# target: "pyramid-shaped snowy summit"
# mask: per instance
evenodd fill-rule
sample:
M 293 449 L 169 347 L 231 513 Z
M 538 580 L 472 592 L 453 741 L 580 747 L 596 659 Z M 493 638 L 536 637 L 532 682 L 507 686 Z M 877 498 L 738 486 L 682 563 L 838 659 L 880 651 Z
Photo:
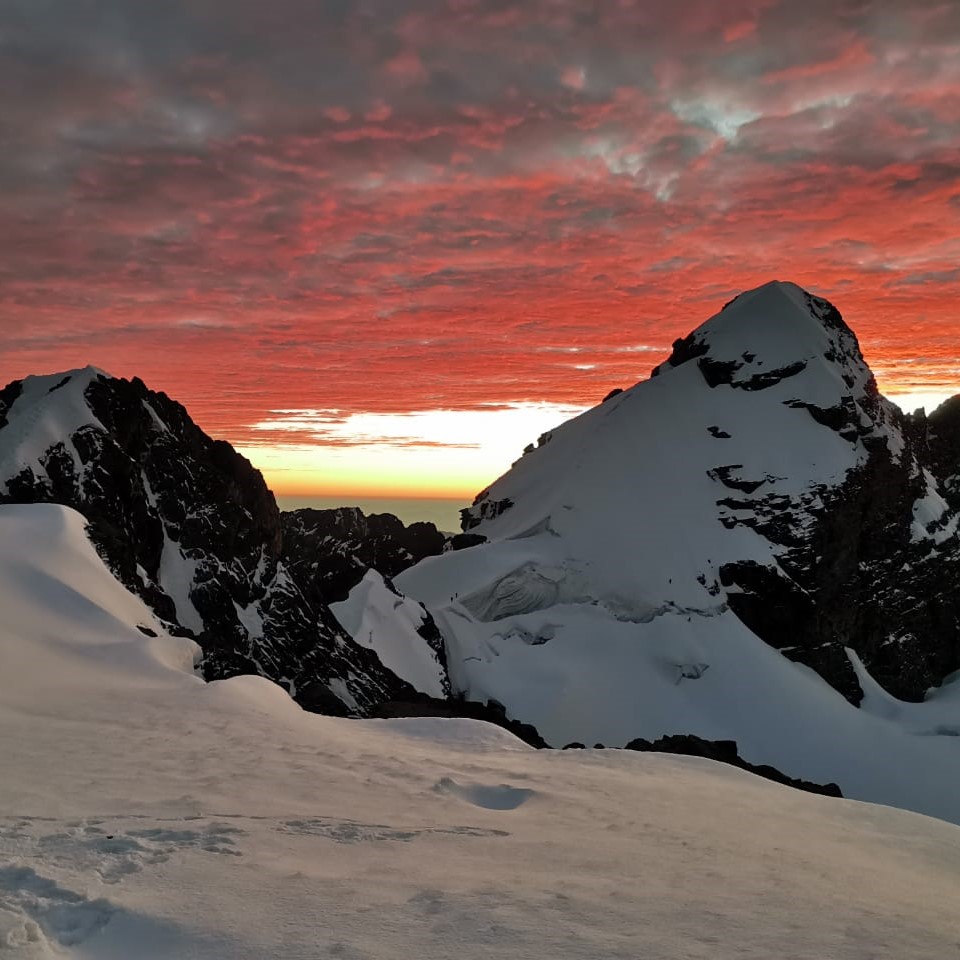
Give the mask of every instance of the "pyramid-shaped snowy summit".
M 831 304 L 791 283 L 773 282 L 741 295 L 675 345 L 672 355 L 649 378 L 548 433 L 465 512 L 464 526 L 486 543 L 421 564 L 397 578 L 401 590 L 431 605 L 448 644 L 451 681 L 473 697 L 494 697 L 556 744 L 572 740 L 619 745 L 634 737 L 681 733 L 740 740 L 759 761 L 774 762 L 777 752 L 765 736 L 762 703 L 787 705 L 796 695 L 797 662 L 813 669 L 802 675 L 824 695 L 859 703 L 870 681 L 861 677 L 862 663 L 889 692 L 914 700 L 960 665 L 956 522 L 927 463 L 925 429 L 880 395 L 854 335 Z M 816 769 L 790 771 L 817 780 Z M 932 604 L 916 604 L 917 596 L 938 597 Z

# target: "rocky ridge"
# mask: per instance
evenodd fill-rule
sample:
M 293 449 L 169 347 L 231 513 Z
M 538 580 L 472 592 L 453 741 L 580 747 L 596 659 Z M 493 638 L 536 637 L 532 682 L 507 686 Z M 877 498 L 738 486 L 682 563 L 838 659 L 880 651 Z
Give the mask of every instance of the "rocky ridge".
M 690 735 L 663 736 L 654 742 L 638 738 L 627 743 L 624 749 L 642 752 L 651 752 L 700 757 L 731 765 L 750 773 L 796 789 L 825 796 L 842 797 L 842 792 L 836 783 L 820 784 L 786 776 L 780 771 L 769 765 L 751 764 L 741 758 L 735 741 L 709 741 Z
M 443 551 L 446 538 L 432 523 L 416 522 L 407 526 L 391 514 L 365 514 L 357 507 L 343 507 L 332 509 L 304 509 L 280 512 L 284 564 L 303 582 L 308 582 L 324 601 L 330 603 L 344 600 L 368 569 L 373 569 L 389 579 L 425 557 L 439 554 Z
M 196 639 L 204 651 L 202 670 L 208 680 L 255 672 L 283 684 L 303 706 L 333 714 L 366 715 L 382 702 L 411 696 L 414 689 L 382 665 L 375 653 L 354 644 L 327 607 L 322 583 L 305 562 L 296 562 L 284 548 L 284 523 L 262 475 L 226 442 L 211 439 L 194 424 L 185 409 L 164 394 L 149 390 L 138 378 L 128 382 L 89 368 L 51 377 L 32 377 L 8 385 L 0 394 L 0 503 L 58 502 L 75 508 L 88 519 L 91 539 L 118 579 L 139 596 L 175 631 Z M 309 538 L 303 533 L 296 542 L 310 558 Z M 330 549 L 332 559 L 344 554 Z

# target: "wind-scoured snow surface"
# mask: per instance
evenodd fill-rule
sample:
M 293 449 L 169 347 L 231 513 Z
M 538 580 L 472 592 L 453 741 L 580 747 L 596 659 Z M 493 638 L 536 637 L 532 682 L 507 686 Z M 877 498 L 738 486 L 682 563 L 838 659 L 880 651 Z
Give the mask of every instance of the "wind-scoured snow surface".
M 504 958 L 613 958 L 659 960 L 781 957 L 844 960 L 872 956 L 940 960 L 957 952 L 956 878 L 960 869 L 960 829 L 942 822 L 891 809 L 801 793 L 708 761 L 615 751 L 533 751 L 494 726 L 463 720 L 345 721 L 303 713 L 280 688 L 257 676 L 204 684 L 191 673 L 194 644 L 164 635 L 146 607 L 113 579 L 87 540 L 81 516 L 60 506 L 0 506 L 0 905 L 0 955 L 17 960 L 288 960 L 292 958 Z
M 845 794 L 960 821 L 960 737 L 940 734 L 960 724 L 960 711 L 945 689 L 904 712 L 854 708 L 812 670 L 787 659 L 752 633 L 727 605 L 738 585 L 721 585 L 721 567 L 749 561 L 781 575 L 778 561 L 786 549 L 751 523 L 769 503 L 794 537 L 811 524 L 824 492 L 834 489 L 869 456 L 868 445 L 884 445 L 892 459 L 904 455 L 894 407 L 878 395 L 852 333 L 795 285 L 773 282 L 740 296 L 689 338 L 690 357 L 557 428 L 492 486 L 473 512 L 488 543 L 425 560 L 396 577 L 398 590 L 427 604 L 446 640 L 451 684 L 474 700 L 496 699 L 556 747 L 572 741 L 621 746 L 633 738 L 688 733 L 709 739 L 735 739 L 747 761 L 774 765 L 795 778 L 839 783 Z M 810 411 L 845 410 L 851 429 L 838 431 L 816 420 Z M 918 526 L 941 508 L 934 492 L 917 509 Z

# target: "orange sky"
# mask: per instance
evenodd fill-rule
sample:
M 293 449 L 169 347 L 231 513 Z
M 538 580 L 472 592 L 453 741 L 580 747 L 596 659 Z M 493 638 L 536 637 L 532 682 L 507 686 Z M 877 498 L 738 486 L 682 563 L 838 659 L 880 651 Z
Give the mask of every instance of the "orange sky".
M 555 420 L 647 375 L 671 345 L 739 291 L 774 278 L 792 280 L 834 301 L 858 334 L 884 391 L 917 397 L 960 392 L 960 5 L 944 0 L 808 0 L 679 0 L 668 5 L 637 0 L 339 0 L 332 2 L 217 0 L 150 5 L 101 0 L 94 7 L 52 0 L 0 10 L 0 83 L 6 92 L 0 164 L 0 381 L 91 363 L 165 391 L 184 403 L 202 427 L 241 446 L 281 492 L 473 494 Z

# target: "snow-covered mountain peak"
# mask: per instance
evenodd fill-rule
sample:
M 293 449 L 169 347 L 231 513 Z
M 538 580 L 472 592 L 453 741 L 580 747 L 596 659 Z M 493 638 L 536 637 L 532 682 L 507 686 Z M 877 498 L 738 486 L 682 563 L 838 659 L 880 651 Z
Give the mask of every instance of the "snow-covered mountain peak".
M 82 474 L 84 465 L 81 457 L 70 438 L 85 428 L 103 429 L 87 402 L 86 391 L 96 378 L 110 376 L 95 367 L 87 367 L 49 375 L 29 376 L 20 381 L 14 381 L 0 392 L 0 451 L 0 493 L 14 476 L 30 470 L 35 476 L 46 476 L 46 466 L 42 461 L 53 447 L 61 450 L 78 476 Z
M 480 545 L 426 560 L 395 578 L 400 591 L 427 604 L 446 638 L 451 683 L 474 698 L 496 698 L 554 744 L 573 740 L 612 743 L 670 732 L 725 738 L 734 733 L 726 704 L 762 694 L 734 688 L 771 647 L 812 668 L 853 703 L 864 695 L 845 648 L 855 649 L 874 677 L 895 694 L 915 698 L 957 666 L 951 645 L 932 638 L 950 618 L 922 613 L 913 598 L 935 588 L 958 527 L 946 501 L 919 462 L 925 440 L 878 391 L 855 336 L 832 305 L 792 284 L 775 282 L 744 293 L 682 340 L 652 376 L 549 432 L 463 512 L 463 524 Z M 795 668 L 774 658 L 761 671 L 784 669 L 781 699 Z M 734 738 L 759 744 L 757 724 L 744 722 Z
M 793 399 L 829 408 L 853 401 L 868 409 L 871 415 L 879 414 L 875 381 L 863 357 L 856 337 L 833 305 L 790 282 L 773 281 L 739 295 L 689 335 L 676 341 L 670 358 L 653 373 L 657 376 L 693 361 L 710 387 L 727 385 L 738 390 L 761 391 L 790 380 L 789 389 L 797 395 Z
M 795 511 L 818 506 L 817 487 L 840 482 L 869 458 L 870 450 L 883 446 L 896 459 L 903 453 L 904 441 L 896 408 L 879 395 L 856 338 L 833 305 L 791 283 L 775 281 L 740 295 L 675 345 L 671 356 L 645 380 L 542 436 L 539 448 L 528 453 L 477 499 L 464 518 L 465 527 L 492 539 L 525 537 L 547 519 L 554 534 L 577 523 L 570 513 L 589 508 L 591 538 L 599 520 L 609 516 L 613 538 L 638 535 L 631 522 L 653 503 L 660 511 L 656 529 L 665 523 L 679 541 L 688 533 L 699 541 L 718 522 L 729 529 L 743 525 L 723 518 L 772 495 L 791 498 Z M 709 518 L 692 507 L 697 501 L 709 504 Z M 510 509 L 523 498 L 530 510 Z M 736 508 L 729 502 L 732 490 L 739 496 Z M 644 519 L 646 534 L 652 519 Z
M 47 374 L 29 375 L 23 378 L 23 383 L 41 383 L 50 389 L 66 381 L 78 381 L 86 385 L 95 378 L 100 377 L 112 379 L 112 374 L 92 364 L 88 364 L 82 367 L 78 367 Z
M 726 303 L 719 312 L 701 324 L 695 333 L 708 340 L 715 349 L 723 339 L 734 346 L 739 342 L 743 349 L 768 352 L 767 360 L 773 362 L 788 362 L 824 344 L 832 334 L 844 333 L 852 340 L 854 352 L 859 352 L 855 336 L 838 311 L 829 301 L 814 295 L 792 282 L 775 280 L 743 292 Z

